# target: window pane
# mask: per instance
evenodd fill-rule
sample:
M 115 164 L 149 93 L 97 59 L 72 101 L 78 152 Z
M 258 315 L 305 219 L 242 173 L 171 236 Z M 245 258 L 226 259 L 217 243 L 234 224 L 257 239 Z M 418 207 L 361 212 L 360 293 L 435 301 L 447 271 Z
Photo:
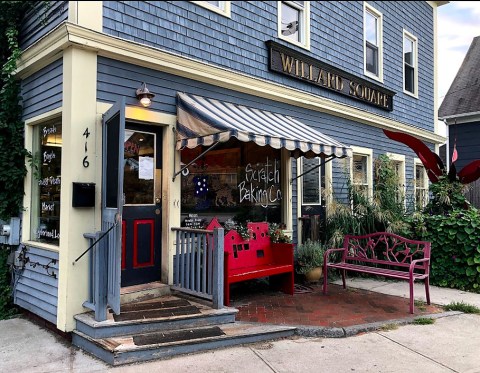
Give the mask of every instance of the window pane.
M 288 38 L 300 42 L 300 31 L 299 33 L 300 25 L 300 10 L 294 8 L 285 3 L 282 2 L 281 17 L 282 15 L 281 24 L 281 31 L 282 35 Z
M 415 91 L 414 72 L 414 69 L 411 67 L 407 65 L 405 65 L 405 90 L 409 92 L 414 93 Z
M 367 158 L 366 156 L 354 155 L 353 160 L 353 180 L 354 184 L 367 184 L 368 186 L 367 173 Z
M 250 221 L 255 222 L 264 221 L 280 223 L 282 197 L 280 163 L 281 156 L 280 151 L 266 146 L 262 147 L 252 143 L 242 143 L 233 138 L 226 143 L 218 146 L 197 160 L 188 167 L 188 172 L 182 173 L 181 180 L 181 203 L 182 227 L 186 224 L 186 219 L 193 215 L 201 221 L 198 227 L 204 227 L 216 216 L 221 223 L 231 220 L 238 222 Z M 181 162 L 185 165 L 192 161 L 206 149 L 199 147 L 192 149 L 183 149 L 181 153 Z
M 124 204 L 154 204 L 154 180 L 155 158 L 155 134 L 127 130 L 125 131 L 124 154 L 124 185 L 123 189 L 124 195 Z
M 424 167 L 419 165 L 417 165 L 416 168 L 416 187 L 419 188 L 425 188 L 425 179 L 424 175 L 425 175 Z
M 303 183 L 303 204 L 320 204 L 321 200 L 320 167 L 317 167 L 316 169 L 309 172 L 302 177 Z M 302 158 L 303 165 L 302 172 L 304 173 L 310 170 L 319 165 L 319 159 L 317 158 L 310 159 Z
M 224 8 L 224 1 L 208 1 L 206 2 L 218 8 L 223 10 Z
M 54 123 L 50 124 L 37 126 L 35 130 L 35 135 L 34 152 L 38 168 L 34 173 L 34 181 L 32 207 L 32 240 L 57 245 L 59 244 L 60 230 L 60 201 L 61 179 L 62 134 L 62 127 L 61 123 Z
M 413 41 L 407 38 L 404 38 L 404 57 L 405 63 L 409 64 L 410 66 L 414 66 L 414 58 L 413 54 L 414 50 L 414 45 Z
M 378 75 L 378 49 L 374 46 L 370 44 L 367 41 L 366 46 L 366 70 L 376 75 Z
M 367 11 L 366 14 L 365 21 L 366 19 L 365 31 L 366 29 L 366 41 L 376 46 L 378 46 L 378 41 L 377 32 L 378 34 L 377 25 L 377 18 L 372 14 Z

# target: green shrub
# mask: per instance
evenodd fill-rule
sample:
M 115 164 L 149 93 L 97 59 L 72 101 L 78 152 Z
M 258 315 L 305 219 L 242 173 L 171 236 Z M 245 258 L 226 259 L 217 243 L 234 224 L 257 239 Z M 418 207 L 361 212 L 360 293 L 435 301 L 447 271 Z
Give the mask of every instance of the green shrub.
M 413 230 L 417 237 L 431 242 L 432 246 L 430 280 L 432 285 L 476 292 L 480 292 L 480 211 L 472 207 L 468 210 L 456 209 L 441 215 L 435 215 L 423 214 L 414 216 L 412 220 Z
M 295 252 L 296 266 L 296 272 L 300 274 L 305 274 L 311 270 L 318 267 L 322 266 L 324 262 L 324 254 L 326 250 L 325 246 L 322 243 L 310 240 L 307 240 L 305 243 L 297 245 Z
M 8 318 L 12 316 L 15 312 L 15 310 L 12 303 L 10 283 L 10 273 L 7 264 L 7 258 L 9 253 L 9 249 L 4 246 L 0 246 L 0 320 Z
M 374 170 L 375 179 L 373 189 L 373 198 L 367 197 L 364 192 L 352 183 L 347 171 L 346 176 L 348 191 L 348 201 L 342 202 L 335 199 L 328 205 L 326 231 L 328 245 L 332 247 L 338 247 L 342 245 L 345 234 L 363 235 L 381 231 L 396 233 L 407 230 L 408 226 L 405 221 L 406 214 L 403 197 L 399 189 L 400 185 L 398 175 L 395 169 L 395 163 L 384 154 L 375 159 Z

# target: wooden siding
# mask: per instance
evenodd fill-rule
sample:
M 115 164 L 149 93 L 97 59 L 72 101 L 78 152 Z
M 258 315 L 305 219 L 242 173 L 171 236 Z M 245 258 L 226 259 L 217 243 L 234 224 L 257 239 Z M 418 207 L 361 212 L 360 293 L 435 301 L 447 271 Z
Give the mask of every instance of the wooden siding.
M 61 23 L 67 20 L 68 16 L 68 1 L 51 1 L 46 4 L 48 2 L 39 1 L 32 10 L 28 12 L 25 16 L 20 30 L 19 45 L 21 49 L 27 48 L 56 27 Z
M 22 81 L 21 89 L 24 120 L 44 113 L 62 106 L 63 72 L 63 60 L 59 59 L 48 66 L 38 71 Z
M 459 171 L 469 163 L 476 160 L 480 160 L 480 121 L 475 122 L 450 125 L 448 128 L 449 132 L 449 159 L 446 160 L 450 164 L 453 151 L 455 141 L 458 154 L 458 159 L 455 164 L 457 171 Z M 466 193 L 466 197 L 475 207 L 480 208 L 480 181 L 477 181 L 468 185 L 468 189 Z
M 194 3 L 185 1 L 141 2 L 134 1 L 128 2 L 105 1 L 103 7 L 103 31 L 108 34 L 164 50 L 295 88 L 350 105 L 428 130 L 434 130 L 433 47 L 433 8 L 425 2 L 405 2 L 374 1 L 368 3 L 383 13 L 384 55 L 384 87 L 397 93 L 394 99 L 394 111 L 387 112 L 318 87 L 268 71 L 268 52 L 264 41 L 271 40 L 279 41 L 277 34 L 277 2 L 247 1 L 232 2 L 231 18 L 220 15 Z M 376 82 L 364 76 L 363 63 L 363 2 L 324 2 L 311 2 L 311 51 L 303 50 L 280 39 L 280 42 L 314 58 L 330 64 L 356 76 Z M 419 99 L 403 93 L 403 28 L 418 38 Z
M 156 94 L 151 106 L 152 110 L 156 110 L 176 115 L 176 95 L 177 91 L 204 96 L 279 113 L 283 115 L 290 115 L 321 132 L 349 146 L 358 146 L 373 149 L 373 159 L 388 152 L 406 155 L 405 173 L 407 184 L 407 194 L 413 192 L 414 163 L 415 153 L 406 146 L 398 142 L 388 139 L 383 133 L 381 129 L 353 121 L 306 109 L 292 106 L 286 104 L 241 93 L 199 82 L 109 59 L 102 57 L 98 57 L 98 77 L 97 96 L 99 100 L 112 103 L 118 100 L 122 96 L 127 96 L 127 105 L 139 105 L 134 95 L 134 91 L 144 81 L 148 82 L 149 89 Z M 344 160 L 333 160 L 333 181 L 334 197 L 342 199 L 346 198 L 347 186 L 344 176 Z M 296 183 L 293 183 L 293 226 L 295 232 L 298 216 L 296 197 Z M 296 169 L 293 167 L 293 176 L 296 177 Z
M 14 294 L 14 303 L 19 306 L 43 318 L 52 323 L 56 324 L 57 320 L 58 286 L 58 253 L 33 247 L 28 247 L 25 256 L 29 258 L 30 262 L 26 264 L 23 270 L 17 270 L 15 275 Z M 51 265 L 50 273 L 55 273 L 57 278 L 51 276 L 42 265 L 47 265 L 53 258 L 57 262 Z M 32 263 L 39 263 L 40 265 L 33 266 Z M 18 255 L 18 249 L 16 254 Z

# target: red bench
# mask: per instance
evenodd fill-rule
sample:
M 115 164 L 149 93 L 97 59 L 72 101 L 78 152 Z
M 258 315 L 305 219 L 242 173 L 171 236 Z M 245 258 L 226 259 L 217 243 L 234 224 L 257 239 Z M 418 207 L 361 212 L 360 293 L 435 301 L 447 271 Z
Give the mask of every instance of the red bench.
M 410 313 L 414 314 L 414 280 L 424 280 L 427 304 L 430 304 L 429 285 L 429 271 L 431 246 L 430 242 L 412 240 L 390 233 L 380 232 L 362 236 L 346 235 L 342 248 L 330 249 L 325 252 L 324 259 L 324 276 L 323 293 L 327 294 L 327 272 L 329 268 L 339 269 L 342 276 L 343 288 L 346 289 L 345 272 L 350 271 L 409 281 L 410 287 Z M 330 262 L 330 255 L 335 252 L 341 254 L 340 261 Z
M 294 285 L 293 244 L 271 243 L 268 233 L 268 223 L 248 223 L 247 227 L 252 231 L 252 239 L 248 240 L 244 240 L 237 231 L 233 230 L 229 231 L 225 236 L 224 241 L 224 249 L 225 253 L 224 260 L 224 300 L 226 306 L 230 305 L 230 285 L 234 283 L 270 276 L 270 283 L 286 293 L 293 295 L 294 291 Z

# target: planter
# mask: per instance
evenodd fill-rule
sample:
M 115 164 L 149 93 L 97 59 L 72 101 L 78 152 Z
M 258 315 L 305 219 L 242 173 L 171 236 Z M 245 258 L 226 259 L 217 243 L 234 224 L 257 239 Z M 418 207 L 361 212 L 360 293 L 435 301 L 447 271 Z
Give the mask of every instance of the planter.
M 309 271 L 305 274 L 306 281 L 311 283 L 313 282 L 317 282 L 321 279 L 322 275 L 322 271 L 323 271 L 322 267 L 317 267 Z

